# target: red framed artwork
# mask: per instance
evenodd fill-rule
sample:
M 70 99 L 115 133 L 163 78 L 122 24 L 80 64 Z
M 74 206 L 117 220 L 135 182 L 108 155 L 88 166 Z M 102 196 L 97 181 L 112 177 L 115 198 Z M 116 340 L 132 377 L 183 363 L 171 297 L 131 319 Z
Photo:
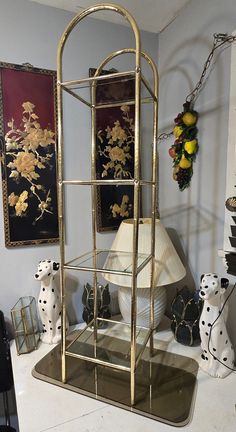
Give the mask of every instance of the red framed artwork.
M 96 167 L 96 177 L 100 180 L 104 179 L 108 180 L 121 179 L 133 179 L 134 175 L 134 129 L 135 115 L 134 105 L 126 104 L 134 99 L 135 85 L 134 78 L 129 78 L 120 80 L 116 78 L 108 80 L 103 80 L 98 83 L 96 89 L 96 105 L 116 104 L 107 108 L 97 109 L 96 114 L 96 134 L 97 138 Z M 125 219 L 133 217 L 133 186 L 127 185 L 105 185 L 96 187 L 96 196 L 97 204 L 96 208 L 97 216 L 97 232 L 117 230 L 121 222 Z M 96 69 L 90 67 L 89 75 L 94 76 Z M 102 71 L 103 76 L 112 71 Z
M 58 226 L 57 185 L 56 168 L 56 132 L 57 128 L 56 113 L 56 72 L 32 67 L 5 63 L 0 63 L 0 123 L 1 157 L 5 243 L 6 247 L 58 242 L 59 235 Z

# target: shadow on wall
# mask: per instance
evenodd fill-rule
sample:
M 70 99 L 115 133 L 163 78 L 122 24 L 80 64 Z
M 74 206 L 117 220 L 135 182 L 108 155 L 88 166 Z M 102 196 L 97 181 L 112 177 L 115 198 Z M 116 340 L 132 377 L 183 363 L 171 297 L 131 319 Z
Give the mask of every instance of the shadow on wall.
M 81 297 L 81 291 L 79 288 L 80 283 L 79 282 L 78 278 L 73 275 L 73 276 L 70 274 L 66 274 L 65 282 L 66 290 L 66 308 L 70 325 L 74 324 L 78 322 L 79 322 L 79 317 L 81 314 L 80 308 L 81 300 L 82 299 L 78 299 L 78 292 Z M 60 285 L 60 284 L 58 279 L 58 290 Z
M 186 204 L 185 204 L 168 209 L 162 212 L 161 219 L 165 226 L 170 226 L 174 228 L 178 234 L 178 237 L 183 245 L 184 249 L 184 262 L 188 262 L 191 267 L 192 274 L 197 284 L 201 274 L 206 271 L 217 272 L 221 263 L 217 254 L 217 251 L 220 246 L 219 239 L 221 233 L 223 236 L 223 218 L 218 217 L 217 214 L 205 207 L 201 206 L 193 206 Z M 204 259 L 201 258 L 203 254 Z
M 163 128 L 166 132 L 167 128 L 171 130 L 173 129 L 173 118 L 171 115 L 171 126 L 168 121 L 172 109 L 169 105 L 170 101 L 169 97 L 166 97 L 166 91 L 169 87 L 169 93 L 173 102 L 173 94 L 171 93 L 172 87 L 172 83 L 176 83 L 176 78 L 178 78 L 178 83 L 184 83 L 185 92 L 182 95 L 178 88 L 177 98 L 181 97 L 180 104 L 177 109 L 180 111 L 187 95 L 193 90 L 201 74 L 204 61 L 212 47 L 212 41 L 205 38 L 201 38 L 198 33 L 198 37 L 189 38 L 173 49 L 166 58 L 161 68 L 160 105 L 161 129 L 161 133 Z M 198 57 L 193 57 L 192 52 L 196 47 L 203 52 L 207 52 L 204 59 L 203 57 L 202 62 L 198 62 Z M 176 85 L 175 84 L 173 88 L 175 91 Z
M 172 228 L 166 228 L 168 234 L 186 270 L 186 275 L 183 279 L 178 282 L 171 284 L 166 287 L 167 297 L 167 304 L 166 315 L 171 318 L 171 304 L 173 299 L 176 295 L 179 290 L 185 286 L 186 286 L 192 291 L 196 290 L 195 289 L 195 284 L 191 271 L 189 267 L 187 258 L 185 254 L 179 238 L 179 236 L 176 230 Z
M 165 151 L 164 162 L 161 166 L 161 198 L 162 208 L 168 209 L 168 213 L 178 211 L 180 216 L 177 221 L 172 217 L 166 219 L 165 226 L 174 226 L 183 242 L 187 258 L 191 266 L 196 283 L 201 273 L 208 270 L 219 272 L 221 267 L 217 254 L 217 248 L 222 247 L 221 240 L 223 233 L 223 217 L 224 201 L 225 165 L 226 161 L 225 142 L 227 138 L 227 124 L 225 120 L 228 105 L 227 96 L 227 81 L 230 62 L 229 58 L 230 48 L 227 53 L 218 53 L 207 73 L 207 78 L 196 104 L 195 109 L 199 112 L 198 135 L 200 147 L 194 167 L 194 173 L 190 191 L 177 196 L 176 188 L 170 183 L 171 167 L 171 162 L 166 154 L 166 150 L 161 145 L 160 154 Z M 197 23 L 193 31 L 198 32 L 192 37 L 188 37 L 183 41 L 170 44 L 168 39 L 164 40 L 164 33 L 160 38 L 160 45 L 164 53 L 160 52 L 163 56 L 161 68 L 160 105 L 161 132 L 173 129 L 173 120 L 178 111 L 180 111 L 186 96 L 195 86 L 201 74 L 204 63 L 212 47 L 214 31 L 217 31 L 217 26 L 222 19 L 218 17 L 219 22 L 209 21 L 202 26 Z M 174 206 L 175 198 L 178 205 L 181 200 L 185 204 L 185 208 L 168 208 L 170 203 Z M 173 145 L 173 138 L 167 143 Z M 172 113 L 177 105 L 177 112 Z M 223 172 L 223 176 L 219 176 L 219 172 Z M 168 188 L 169 194 L 164 193 Z M 223 61 L 227 63 L 225 68 Z M 176 82 L 180 83 L 177 87 Z

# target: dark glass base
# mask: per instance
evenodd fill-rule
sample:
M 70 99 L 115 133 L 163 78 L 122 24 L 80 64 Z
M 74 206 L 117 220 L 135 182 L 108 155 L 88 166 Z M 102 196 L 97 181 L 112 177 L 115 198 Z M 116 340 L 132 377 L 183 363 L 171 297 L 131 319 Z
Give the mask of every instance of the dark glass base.
M 149 358 L 149 349 L 146 348 L 137 368 L 136 375 L 136 398 L 135 405 L 131 408 L 130 401 L 130 373 L 102 366 L 86 361 L 67 356 L 67 384 L 61 383 L 61 352 L 60 344 L 37 363 L 33 371 L 34 377 L 93 398 L 109 403 L 153 419 L 176 426 L 186 425 L 191 417 L 195 391 L 196 377 L 198 369 L 198 363 L 190 358 L 155 349 L 153 357 Z M 106 349 L 104 353 L 108 361 L 113 361 L 116 356 L 116 363 L 122 362 L 122 352 L 127 352 L 128 342 L 117 338 L 117 350 L 110 351 Z M 114 338 L 104 335 L 104 345 L 114 347 Z

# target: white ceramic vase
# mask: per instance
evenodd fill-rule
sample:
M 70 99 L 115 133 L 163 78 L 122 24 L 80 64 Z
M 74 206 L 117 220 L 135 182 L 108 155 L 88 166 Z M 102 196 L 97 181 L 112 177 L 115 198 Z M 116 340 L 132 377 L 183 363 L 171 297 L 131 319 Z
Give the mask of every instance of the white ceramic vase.
M 149 328 L 150 304 L 150 288 L 138 288 L 137 291 L 137 325 L 140 326 Z M 166 307 L 167 298 L 166 293 L 166 287 L 161 286 L 154 289 L 154 327 L 156 328 L 159 324 L 163 317 Z M 131 289 L 128 287 L 120 287 L 118 290 L 118 298 L 121 315 L 126 323 L 131 323 Z

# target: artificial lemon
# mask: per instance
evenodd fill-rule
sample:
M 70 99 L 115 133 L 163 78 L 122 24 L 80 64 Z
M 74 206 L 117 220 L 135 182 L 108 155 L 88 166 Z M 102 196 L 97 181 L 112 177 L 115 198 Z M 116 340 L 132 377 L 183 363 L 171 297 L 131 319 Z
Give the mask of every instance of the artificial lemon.
M 192 126 L 196 123 L 197 119 L 197 116 L 194 114 L 190 112 L 186 112 L 183 116 L 182 119 L 183 123 L 187 126 Z
M 194 139 L 190 141 L 186 141 L 184 145 L 184 148 L 188 154 L 192 154 L 196 153 L 197 149 L 197 141 L 198 140 Z
M 185 169 L 187 169 L 191 167 L 192 163 L 191 161 L 187 159 L 183 154 L 182 156 L 179 164 L 180 168 Z
M 183 131 L 183 128 L 180 126 L 175 126 L 173 132 L 175 137 L 178 138 L 179 138 Z

